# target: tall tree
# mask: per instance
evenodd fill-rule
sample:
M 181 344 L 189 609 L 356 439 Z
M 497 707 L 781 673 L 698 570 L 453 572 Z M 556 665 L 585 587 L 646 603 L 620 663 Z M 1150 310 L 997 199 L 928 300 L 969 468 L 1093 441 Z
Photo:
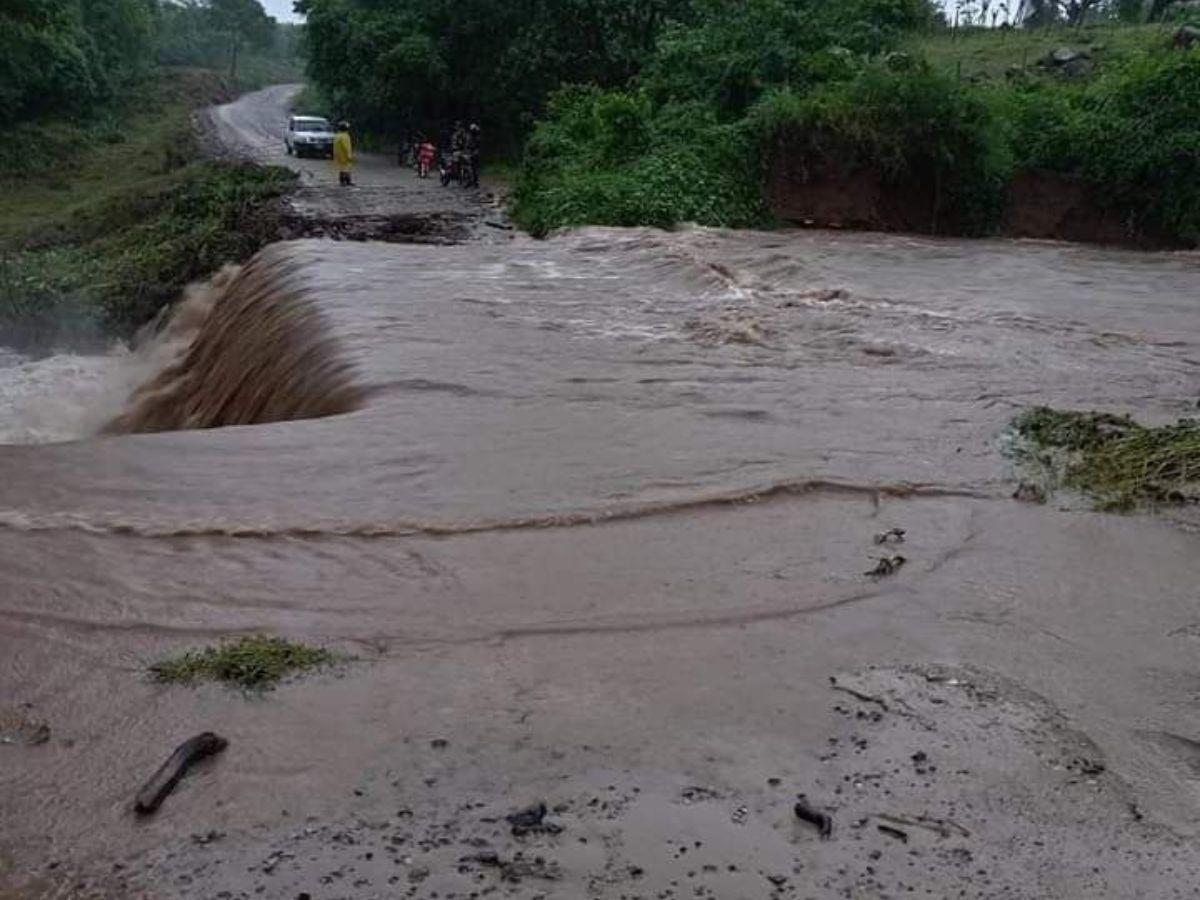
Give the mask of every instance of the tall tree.
M 274 38 L 275 22 L 265 11 L 259 0 L 209 0 L 209 10 L 217 28 L 227 35 L 230 53 L 230 79 L 236 78 L 239 53 L 244 45 L 249 45 L 262 48 L 268 47 Z

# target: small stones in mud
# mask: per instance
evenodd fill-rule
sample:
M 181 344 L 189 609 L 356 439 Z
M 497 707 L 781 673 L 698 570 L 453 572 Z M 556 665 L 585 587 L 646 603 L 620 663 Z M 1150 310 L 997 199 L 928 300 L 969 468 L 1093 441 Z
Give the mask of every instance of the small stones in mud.
M 1019 501 L 1037 504 L 1045 504 L 1047 501 L 1047 491 L 1042 487 L 1032 482 L 1022 481 L 1014 492 L 1013 498 Z
M 882 532 L 878 533 L 874 535 L 874 544 L 881 545 L 891 542 L 896 543 L 901 543 L 905 541 L 906 530 L 899 527 L 894 527 Z
M 1088 777 L 1093 777 L 1102 774 L 1106 769 L 1106 765 L 1102 762 L 1086 757 L 1079 756 L 1074 758 L 1067 763 L 1066 768 L 1070 771 L 1076 772 L 1081 775 Z
M 556 823 L 546 821 L 547 807 L 543 801 L 509 814 L 505 818 L 510 825 L 512 834 L 518 837 L 531 833 L 556 834 L 562 832 L 562 826 Z
M 905 557 L 900 555 L 895 555 L 888 557 L 882 557 L 877 560 L 877 565 L 872 569 L 864 573 L 866 576 L 876 578 L 876 579 L 892 575 L 900 569 L 907 561 Z
M 830 815 L 810 805 L 805 797 L 801 794 L 794 806 L 794 813 L 798 818 L 815 826 L 821 838 L 826 839 L 831 838 L 833 827 L 833 820 Z
M 48 724 L 30 717 L 24 712 L 8 712 L 0 709 L 0 745 L 13 745 L 36 746 L 47 743 L 51 736 L 51 730 Z M 23 711 L 33 709 L 32 703 L 25 703 L 20 706 Z
M 739 806 L 733 813 L 731 816 L 731 820 L 734 824 L 743 825 L 747 821 L 748 815 L 748 809 L 744 806 Z

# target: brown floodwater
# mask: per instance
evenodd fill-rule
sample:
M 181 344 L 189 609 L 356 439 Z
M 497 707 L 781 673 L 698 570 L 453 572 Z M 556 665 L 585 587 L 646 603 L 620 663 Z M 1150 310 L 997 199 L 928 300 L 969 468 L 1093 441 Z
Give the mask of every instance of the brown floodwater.
M 1004 772 L 980 749 L 971 786 L 923 793 L 925 809 L 973 795 L 990 816 L 968 828 L 1018 896 L 1168 896 L 1186 888 L 1190 856 L 1166 865 L 1091 858 L 1098 840 L 1164 848 L 1199 824 L 1200 718 L 1195 714 L 1198 539 L 1187 518 L 1103 516 L 1076 504 L 1016 504 L 1003 430 L 1016 411 L 1035 404 L 1129 412 L 1154 423 L 1195 413 L 1200 362 L 1200 257 L 1033 243 L 933 240 L 863 234 L 583 229 L 540 242 L 421 246 L 301 241 L 273 246 L 217 294 L 216 311 L 108 356 L 3 360 L 0 375 L 6 445 L 0 447 L 0 707 L 52 728 L 47 744 L 0 746 L 0 882 L 68 897 L 71 883 L 108 884 L 113 863 L 161 874 L 199 851 L 187 836 L 218 827 L 247 843 L 309 817 L 336 818 L 379 785 L 410 779 L 409 802 L 426 805 L 545 792 L 568 779 L 576 794 L 621 778 L 664 796 L 700 773 L 732 795 L 773 773 L 812 785 L 836 671 L 936 663 L 981 667 L 1041 698 L 1105 756 L 1124 810 L 1133 802 L 1162 833 L 1110 832 L 1052 793 L 1050 768 Z M 254 700 L 217 687 L 170 689 L 147 682 L 143 666 L 163 654 L 246 631 L 271 631 L 350 651 L 359 661 Z M 231 748 L 146 825 L 127 808 L 139 783 L 180 739 L 209 728 L 231 737 Z M 878 582 L 862 575 L 880 553 L 871 535 L 895 524 L 907 530 L 901 574 Z M 1055 832 L 1061 846 L 1011 848 L 1018 825 Z M 788 856 L 801 836 L 775 847 L 763 836 L 729 854 Z M 663 819 L 649 800 L 629 814 L 632 836 Z M 434 766 L 412 748 L 445 735 L 453 750 Z M 602 862 L 582 857 L 565 882 L 579 887 Z M 208 895 L 191 880 L 158 894 L 147 896 Z M 228 875 L 229 890 L 250 889 L 244 875 Z M 922 886 L 960 885 L 932 873 Z

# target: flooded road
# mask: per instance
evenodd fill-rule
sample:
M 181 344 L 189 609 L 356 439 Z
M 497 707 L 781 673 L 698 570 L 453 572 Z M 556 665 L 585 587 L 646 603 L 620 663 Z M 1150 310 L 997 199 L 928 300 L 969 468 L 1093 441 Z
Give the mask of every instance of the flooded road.
M 548 239 L 432 246 L 302 240 L 268 247 L 263 260 L 288 271 L 288 291 L 314 308 L 365 399 L 343 415 L 217 429 L 99 437 L 82 426 L 71 442 L 0 446 L 0 722 L 46 723 L 50 740 L 0 744 L 0 883 L 34 896 L 462 896 L 489 888 L 503 896 L 903 897 L 1193 897 L 1200 804 L 1197 534 L 1184 522 L 1019 504 L 1001 447 L 1004 424 L 1027 404 L 1101 408 L 1163 422 L 1195 411 L 1200 353 L 1200 262 L 1194 254 L 1141 254 L 1062 245 L 829 233 L 585 229 Z M 150 684 L 143 667 L 167 654 L 255 630 L 332 646 L 356 661 L 253 698 L 216 686 L 191 689 Z M 231 740 L 225 755 L 189 778 L 150 822 L 131 815 L 132 793 L 180 740 L 209 728 Z M 273 358 L 309 359 L 281 335 L 270 357 L 206 356 L 206 385 L 273 378 Z M 539 799 L 552 806 L 563 831 L 516 838 L 502 816 Z M 902 526 L 907 565 L 887 580 L 864 576 L 881 552 L 873 535 Z M 835 815 L 834 838 L 825 842 L 791 813 L 797 793 Z M 249 303 L 229 332 L 254 334 L 257 305 Z M 476 860 L 483 848 L 528 866 L 519 870 Z

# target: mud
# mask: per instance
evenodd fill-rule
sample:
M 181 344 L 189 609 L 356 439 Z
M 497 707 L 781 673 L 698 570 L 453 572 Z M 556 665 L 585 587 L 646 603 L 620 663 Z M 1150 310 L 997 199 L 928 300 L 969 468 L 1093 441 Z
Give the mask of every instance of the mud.
M 815 232 L 584 229 L 537 243 L 491 229 L 498 239 L 454 246 L 300 239 L 270 248 L 366 393 L 352 412 L 255 424 L 0 446 L 0 891 L 30 897 L 578 898 L 1192 897 L 1198 870 L 1196 530 L 1188 522 L 1016 502 L 1002 435 L 1014 412 L 1027 405 L 1106 409 L 1166 422 L 1195 408 L 1197 258 L 1006 241 L 969 242 Z M 149 662 L 246 632 L 277 634 L 355 658 L 254 697 L 219 685 L 167 686 L 146 677 Z M 149 821 L 133 813 L 136 791 L 178 742 L 209 729 L 230 740 L 220 758 L 191 772 Z M 160 329 L 186 358 L 211 315 Z M 295 349 L 286 334 L 244 357 L 248 374 Z M 155 375 L 179 353 L 143 358 L 137 349 L 110 362 Z M 795 813 L 800 798 L 833 818 L 829 838 Z M 507 816 L 542 804 L 541 827 L 514 829 Z M 882 556 L 906 561 L 884 578 L 866 575 Z M 249 342 L 274 334 L 237 319 Z
M 952 211 L 941 207 L 932 179 L 910 178 L 896 181 L 875 168 L 847 164 L 839 160 L 812 156 L 798 150 L 783 148 L 770 165 L 765 192 L 769 209 L 783 221 L 811 227 L 950 235 L 969 233 L 969 223 L 957 221 Z M 1150 249 L 1175 249 L 1180 243 L 1143 226 L 1137 215 L 1106 206 L 1099 190 L 1078 177 L 1043 170 L 1028 170 L 1015 173 L 1006 191 L 1004 212 L 996 233 L 1005 237 L 1068 241 Z

